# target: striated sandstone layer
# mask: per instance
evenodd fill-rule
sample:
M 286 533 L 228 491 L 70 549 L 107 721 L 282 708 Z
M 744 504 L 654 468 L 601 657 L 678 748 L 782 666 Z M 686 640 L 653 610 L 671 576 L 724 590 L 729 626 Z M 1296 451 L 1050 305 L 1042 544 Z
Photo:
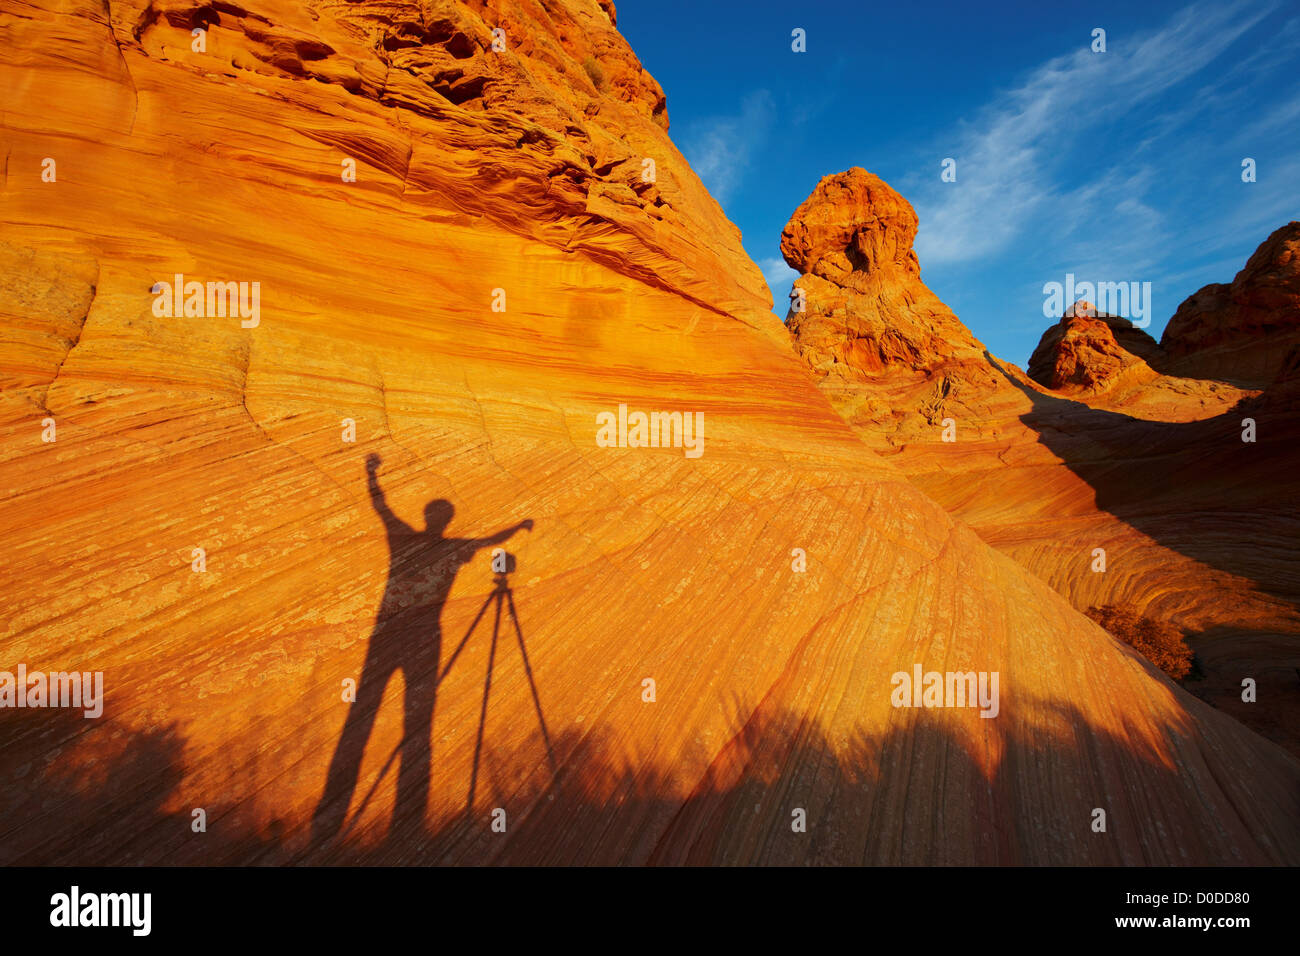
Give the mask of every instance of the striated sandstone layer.
M 1293 863 L 1300 859 L 1300 765 L 1291 755 L 1175 686 L 872 453 L 809 382 L 731 225 L 668 140 L 663 94 L 619 36 L 610 3 L 219 2 L 0 3 L 0 81 L 6 90 L 0 298 L 0 534 L 6 556 L 2 669 L 103 671 L 106 709 L 96 720 L 69 709 L 0 709 L 0 861 L 83 863 Z M 998 709 L 893 707 L 891 676 L 913 668 L 1000 673 Z M 619 408 L 703 414 L 703 453 L 598 444 L 597 417 Z M 194 282 L 260 282 L 257 315 L 169 315 L 152 289 L 179 274 Z M 862 241 L 867 262 L 899 251 Z M 1107 832 L 1092 832 L 1095 807 L 1107 810 Z
M 921 281 L 911 245 L 917 220 L 905 200 L 869 172 L 856 169 L 824 179 L 792 218 L 783 238 L 785 259 L 800 272 L 805 310 L 787 318 L 796 349 L 813 370 L 823 391 L 863 438 L 944 507 L 1068 598 L 1079 609 L 1120 603 L 1188 630 L 1206 675 L 1187 687 L 1300 754 L 1300 638 L 1300 483 L 1292 463 L 1300 432 L 1300 399 L 1285 377 L 1261 394 L 1258 377 L 1188 378 L 1171 373 L 1170 342 L 1181 334 L 1172 322 L 1161 347 L 1125 320 L 1074 308 L 1042 337 L 1028 375 L 991 355 Z M 1241 300 L 1258 308 L 1218 314 L 1218 339 L 1258 368 L 1289 352 L 1288 338 L 1300 314 L 1287 308 L 1300 285 L 1291 252 L 1300 224 L 1293 223 L 1270 236 L 1234 285 Z M 817 266 L 849 246 L 887 249 L 891 252 L 838 275 Z M 799 241 L 809 223 L 840 222 L 819 248 Z M 1243 677 L 1257 680 L 1261 695 L 1253 705 L 1239 699 Z M 1246 417 L 1256 418 L 1256 442 L 1241 441 Z M 1270 320 L 1261 313 L 1265 303 L 1279 310 Z M 1104 549 L 1105 571 L 1099 571 L 1096 549 Z
M 1171 372 L 1197 378 L 1217 378 L 1261 388 L 1296 378 L 1300 368 L 1300 222 L 1293 221 L 1277 229 L 1260 246 L 1230 284 L 1213 284 L 1203 287 L 1181 304 L 1167 325 L 1161 341 Z

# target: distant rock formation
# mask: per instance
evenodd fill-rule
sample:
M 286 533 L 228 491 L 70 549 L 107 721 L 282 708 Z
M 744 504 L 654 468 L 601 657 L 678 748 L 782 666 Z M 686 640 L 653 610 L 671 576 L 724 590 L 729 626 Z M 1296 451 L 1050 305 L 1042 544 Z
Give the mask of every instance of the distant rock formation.
M 1272 233 L 1258 248 L 1231 284 L 1217 283 L 1204 286 L 1183 302 L 1166 326 L 1159 344 L 1123 317 L 1098 315 L 1091 303 L 1081 302 L 1070 308 L 1060 322 L 1045 331 L 1029 362 L 1029 376 L 1046 388 L 1065 393 L 1101 393 L 1136 376 L 1144 387 L 1153 384 L 1157 374 L 1173 379 L 1217 381 L 1244 389 L 1263 389 L 1292 380 L 1300 363 L 1300 222 L 1291 222 Z
M 1183 302 L 1165 328 L 1160 344 L 1170 359 L 1169 372 L 1187 377 L 1224 380 L 1260 389 L 1295 377 L 1300 346 L 1300 221 L 1293 221 L 1277 229 L 1263 242 L 1230 284 L 1209 284 Z
M 937 425 L 943 417 L 976 408 L 997 392 L 1001 379 L 984 358 L 984 346 L 920 280 L 920 268 L 913 247 L 918 220 L 909 202 L 876 176 L 857 167 L 823 179 L 791 218 L 782 235 L 781 250 L 790 267 L 800 272 L 786 323 L 797 351 L 822 380 L 823 389 L 837 393 L 837 406 L 853 424 L 867 424 L 901 440 Z M 897 393 L 923 390 L 926 398 L 919 404 L 894 399 Z
M 1300 445 L 1294 333 L 1295 222 L 1270 236 L 1232 286 L 1209 287 L 1183 305 L 1160 345 L 1126 319 L 1100 313 L 1090 301 L 1075 302 L 1043 336 L 1030 362 L 1029 374 L 988 354 L 954 314 L 922 284 L 911 245 L 918 223 L 906 201 L 871 173 L 857 168 L 822 180 L 791 218 L 781 246 L 791 266 L 802 271 L 787 324 L 796 350 L 813 371 L 819 386 L 862 439 L 989 542 L 1047 581 L 1081 610 L 1120 603 L 1155 621 L 1187 629 L 1206 676 L 1187 687 L 1300 754 L 1300 691 L 1293 677 L 1300 655 L 1300 474 L 1294 466 L 1294 448 Z M 1269 706 L 1240 701 L 1241 678 L 1255 675 L 1269 686 Z M 1268 437 L 1243 443 L 1248 418 Z M 1214 371 L 1216 378 L 1184 377 Z
M 1047 388 L 1068 393 L 1104 390 L 1114 383 L 1120 374 L 1134 365 L 1148 363 L 1161 354 L 1156 341 L 1126 318 L 1098 312 L 1092 304 L 1082 300 L 1069 306 L 1060 322 L 1045 331 L 1029 362 L 1028 373 L 1030 378 Z

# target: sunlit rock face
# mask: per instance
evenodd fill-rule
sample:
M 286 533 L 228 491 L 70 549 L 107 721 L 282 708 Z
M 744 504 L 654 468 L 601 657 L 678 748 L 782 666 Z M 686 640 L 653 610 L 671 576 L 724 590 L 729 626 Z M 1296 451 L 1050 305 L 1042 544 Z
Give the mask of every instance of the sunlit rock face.
M 1025 569 L 988 546 L 846 426 L 795 354 L 736 232 L 668 139 L 665 97 L 618 34 L 610 3 L 21 3 L 1 0 L 0 81 L 7 92 L 0 267 L 0 530 L 5 546 L 3 671 L 103 673 L 103 716 L 65 707 L 0 708 L 0 858 L 6 862 L 329 863 L 1295 863 L 1300 767 L 1286 752 L 1177 688 Z M 892 232 L 843 237 L 843 256 L 916 277 Z M 937 693 L 926 674 L 982 674 L 987 702 Z
M 1030 378 L 1044 387 L 1065 394 L 1105 392 L 1116 385 L 1124 372 L 1151 380 L 1149 362 L 1158 362 L 1164 356 L 1155 340 L 1124 317 L 1098 313 L 1092 304 L 1081 300 L 1070 306 L 1060 321 L 1046 330 L 1030 359 L 1027 371 Z
M 1159 345 L 1145 332 L 1083 300 L 1066 307 L 1063 319 L 1045 331 L 1028 372 L 993 357 L 922 283 L 910 244 L 918 225 L 905 200 L 867 171 L 856 169 L 822 180 L 784 231 L 787 262 L 801 272 L 788 324 L 796 350 L 812 370 L 820 387 L 861 438 L 980 536 L 1050 584 L 1080 610 L 1117 603 L 1186 629 L 1205 675 L 1185 687 L 1299 754 L 1300 694 L 1293 677 L 1300 658 L 1299 484 L 1292 460 L 1298 439 L 1295 328 L 1294 223 L 1266 239 L 1232 286 L 1234 299 L 1219 291 L 1212 311 L 1202 290 L 1181 306 Z M 817 264 L 837 260 L 837 250 L 866 244 L 890 254 L 858 257 L 846 274 Z M 1243 679 L 1268 688 L 1268 703 L 1242 701 Z M 1223 370 L 1240 359 L 1240 372 Z
M 1202 378 L 1220 378 L 1258 387 L 1294 382 L 1300 369 L 1300 236 L 1300 222 L 1292 221 L 1273 232 L 1260 246 L 1230 284 L 1211 284 L 1199 290 L 1181 304 L 1165 329 L 1161 343 L 1179 374 Z

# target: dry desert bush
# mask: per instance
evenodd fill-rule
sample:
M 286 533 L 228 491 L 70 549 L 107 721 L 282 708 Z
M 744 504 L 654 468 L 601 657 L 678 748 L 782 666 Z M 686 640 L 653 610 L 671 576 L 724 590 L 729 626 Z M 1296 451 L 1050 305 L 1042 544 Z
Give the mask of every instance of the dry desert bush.
M 1175 680 L 1181 680 L 1192 671 L 1193 653 L 1185 643 L 1183 631 L 1170 623 L 1141 616 L 1134 607 L 1126 604 L 1090 608 L 1086 614 L 1114 637 L 1133 648 Z

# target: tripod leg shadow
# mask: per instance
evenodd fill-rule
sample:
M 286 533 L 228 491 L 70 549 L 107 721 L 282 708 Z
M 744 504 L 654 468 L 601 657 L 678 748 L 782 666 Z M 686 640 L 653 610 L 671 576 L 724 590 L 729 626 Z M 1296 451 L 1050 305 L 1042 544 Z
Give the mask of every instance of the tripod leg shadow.
M 523 635 L 513 598 L 513 593 L 505 574 L 499 573 L 496 579 L 496 586 L 483 605 L 453 658 L 460 653 L 489 606 L 495 601 L 496 606 L 487 669 L 485 676 L 469 789 L 466 804 L 466 818 L 472 814 L 480 770 L 489 700 L 500 633 L 503 605 L 507 607 L 515 632 L 544 744 L 553 783 L 558 775 L 558 767 Z
M 395 761 L 400 757 L 397 808 L 427 807 L 431 751 L 431 733 L 438 689 L 470 641 L 489 608 L 495 604 L 492 633 L 482 695 L 466 808 L 467 818 L 472 812 L 480 775 L 488 709 L 499 641 L 503 608 L 509 611 L 545 748 L 553 782 L 558 778 L 558 765 L 511 589 L 504 575 L 499 574 L 493 591 L 489 593 L 463 637 L 434 680 L 429 682 L 413 681 L 415 688 L 408 688 L 403 737 L 389 755 L 376 778 L 339 836 L 340 841 L 345 838 L 359 819 Z M 362 687 L 367 693 L 364 706 L 356 707 L 350 715 L 345 737 L 365 740 L 373 723 L 390 673 L 383 682 L 363 679 Z M 350 781 L 333 780 L 330 789 L 337 818 L 331 832 L 337 832 L 348 803 L 340 796 L 344 789 L 350 797 L 356 783 L 353 777 Z M 430 686 L 427 694 L 418 692 L 422 686 Z
M 548 757 L 553 779 L 557 776 L 558 771 L 553 747 L 544 716 L 536 683 L 533 674 L 526 647 L 513 600 L 513 592 L 507 588 L 504 593 L 515 629 L 520 651 Z

